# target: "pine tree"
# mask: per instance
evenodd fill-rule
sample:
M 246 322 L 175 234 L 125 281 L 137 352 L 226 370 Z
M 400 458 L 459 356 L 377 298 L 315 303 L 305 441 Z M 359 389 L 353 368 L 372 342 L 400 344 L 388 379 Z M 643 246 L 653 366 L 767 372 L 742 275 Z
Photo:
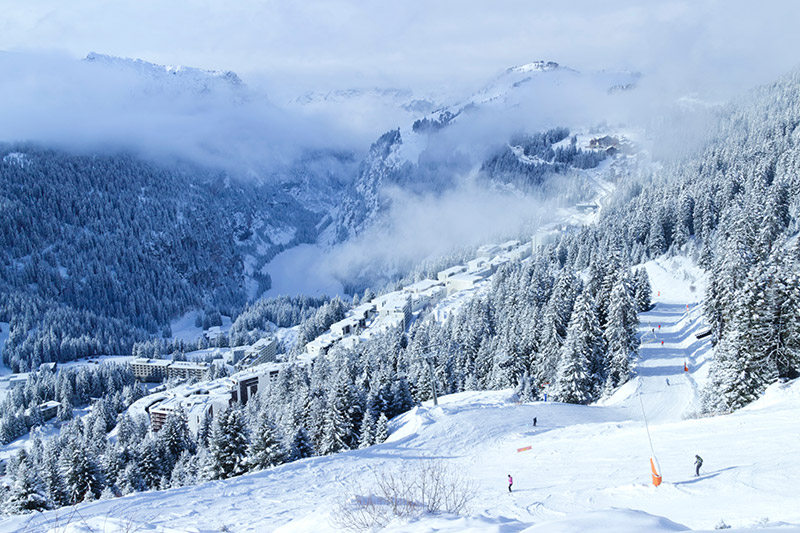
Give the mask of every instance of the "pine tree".
M 388 437 L 388 419 L 385 414 L 381 412 L 376 423 L 375 434 L 375 438 L 374 443 L 377 444 L 383 443 Z
M 365 410 L 360 428 L 359 448 L 361 449 L 369 447 L 374 443 L 375 433 L 375 421 L 370 408 Z
M 600 330 L 597 323 L 597 315 L 590 295 L 584 291 L 577 300 L 569 326 L 566 339 L 562 349 L 561 358 L 555 383 L 552 390 L 554 397 L 560 401 L 570 403 L 586 404 L 592 399 L 594 386 L 592 380 L 591 370 L 596 361 L 602 356 L 602 339 Z
M 270 419 L 265 417 L 258 426 L 253 435 L 247 456 L 247 463 L 250 470 L 261 470 L 284 463 L 287 458 L 287 453 L 277 435 L 277 429 L 275 425 Z
M 43 484 L 36 470 L 30 467 L 28 459 L 24 458 L 20 463 L 14 475 L 14 482 L 10 490 L 6 504 L 6 511 L 12 514 L 21 514 L 44 510 L 50 508 Z
M 297 426 L 294 432 L 290 446 L 290 460 L 294 461 L 300 459 L 313 456 L 314 452 L 313 446 L 307 432 L 303 426 Z
M 634 294 L 637 310 L 640 312 L 644 312 L 650 309 L 652 291 L 650 281 L 646 269 L 642 267 L 637 270 L 634 277 Z
M 104 486 L 100 469 L 94 460 L 80 444 L 72 444 L 61 456 L 64 485 L 68 500 L 72 504 L 99 498 Z
M 636 335 L 638 328 L 638 320 L 633 301 L 628 290 L 625 276 L 620 276 L 612 291 L 610 299 L 607 323 L 603 334 L 607 348 L 606 365 L 606 392 L 609 392 L 628 381 L 632 371 L 632 362 L 638 351 L 638 339 Z
M 66 494 L 61 471 L 59 464 L 59 451 L 62 441 L 58 438 L 52 438 L 45 444 L 41 469 L 42 479 L 46 495 L 52 507 L 59 507 L 67 504 L 68 499 Z
M 242 474 L 245 470 L 245 458 L 247 451 L 248 442 L 243 412 L 240 408 L 232 407 L 220 413 L 213 430 L 209 445 L 210 467 L 211 479 L 225 479 Z
M 324 417 L 322 436 L 319 448 L 319 454 L 325 455 L 348 450 L 352 448 L 354 439 L 354 433 L 349 413 L 351 401 L 350 396 L 350 389 L 347 377 L 343 369 L 337 373 L 334 385 L 329 394 Z

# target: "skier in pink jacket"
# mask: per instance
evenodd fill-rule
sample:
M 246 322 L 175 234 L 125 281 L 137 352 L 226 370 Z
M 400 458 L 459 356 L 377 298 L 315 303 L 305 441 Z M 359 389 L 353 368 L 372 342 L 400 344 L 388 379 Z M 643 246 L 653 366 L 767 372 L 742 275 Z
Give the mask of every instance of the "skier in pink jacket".
M 508 488 L 509 492 L 512 492 L 513 479 L 511 475 L 509 473 L 508 478 L 508 484 L 509 482 Z

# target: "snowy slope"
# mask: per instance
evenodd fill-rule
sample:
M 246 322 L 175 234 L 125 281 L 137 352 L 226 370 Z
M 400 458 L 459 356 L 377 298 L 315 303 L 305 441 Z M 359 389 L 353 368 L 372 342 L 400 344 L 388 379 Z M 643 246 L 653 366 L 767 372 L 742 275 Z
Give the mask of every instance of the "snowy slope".
M 639 376 L 601 405 L 581 406 L 549 402 L 517 403 L 510 391 L 466 392 L 442 398 L 438 408 L 428 403 L 392 420 L 392 434 L 386 443 L 363 450 L 305 460 L 230 480 L 159 492 L 142 493 L 34 516 L 10 518 L 0 522 L 0 531 L 126 531 L 143 523 L 142 530 L 213 531 L 335 531 L 332 515 L 346 493 L 358 487 L 369 492 L 373 472 L 397 471 L 436 457 L 466 474 L 475 487 L 469 516 L 439 515 L 391 525 L 386 531 L 420 532 L 457 531 L 535 532 L 712 530 L 722 520 L 736 528 L 800 532 L 800 514 L 793 475 L 800 470 L 800 457 L 794 451 L 800 428 L 800 380 L 771 386 L 761 400 L 734 414 L 710 418 L 688 418 L 696 407 L 697 391 L 704 378 L 708 346 L 691 340 L 702 325 L 696 301 L 684 298 L 694 294 L 688 287 L 696 271 L 688 263 L 656 262 L 646 264 L 653 280 L 655 307 L 643 316 L 642 331 L 645 335 Z M 648 416 L 653 443 L 665 481 L 659 488 L 651 486 L 648 461 L 651 453 L 642 417 L 642 403 Z M 701 454 L 706 462 L 699 478 L 693 477 L 693 455 Z M 653 342 L 647 339 L 651 322 L 662 325 Z M 506 492 L 506 474 L 515 476 L 514 493 Z M 684 357 L 689 363 L 689 373 L 683 371 Z M 657 296 L 659 286 L 665 287 L 663 297 Z M 538 427 L 532 427 L 532 417 L 538 417 Z

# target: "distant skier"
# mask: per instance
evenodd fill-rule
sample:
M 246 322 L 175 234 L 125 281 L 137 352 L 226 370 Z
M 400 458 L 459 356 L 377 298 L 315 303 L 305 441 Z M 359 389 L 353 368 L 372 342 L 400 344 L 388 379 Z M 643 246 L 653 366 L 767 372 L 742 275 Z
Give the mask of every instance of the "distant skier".
M 666 384 L 668 387 L 670 384 L 669 379 L 667 378 L 665 378 Z
M 508 491 L 511 492 L 512 492 L 513 479 L 511 475 L 509 473 L 508 478 Z
M 700 476 L 699 475 L 699 471 L 703 463 L 703 459 L 698 455 L 695 455 L 696 459 L 695 463 L 696 469 L 696 477 Z
M 533 426 L 536 427 L 537 425 L 537 419 L 535 416 L 533 419 Z

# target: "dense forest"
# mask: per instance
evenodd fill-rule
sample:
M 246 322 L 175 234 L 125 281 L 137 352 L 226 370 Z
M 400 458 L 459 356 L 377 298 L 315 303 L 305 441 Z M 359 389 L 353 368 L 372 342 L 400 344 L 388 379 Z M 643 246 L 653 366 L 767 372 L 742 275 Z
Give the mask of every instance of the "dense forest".
M 10 322 L 10 336 L 3 353 L 4 362 L 15 371 L 23 371 L 49 361 L 61 361 L 98 354 L 130 353 L 132 344 L 156 334 L 170 337 L 169 322 L 193 308 L 235 317 L 249 299 L 270 287 L 269 275 L 259 272 L 263 265 L 287 246 L 315 240 L 324 212 L 310 209 L 296 198 L 294 189 L 306 186 L 290 177 L 278 187 L 234 179 L 225 174 L 189 165 L 160 166 L 128 155 L 77 155 L 30 146 L 4 146 L 0 154 L 0 321 Z

